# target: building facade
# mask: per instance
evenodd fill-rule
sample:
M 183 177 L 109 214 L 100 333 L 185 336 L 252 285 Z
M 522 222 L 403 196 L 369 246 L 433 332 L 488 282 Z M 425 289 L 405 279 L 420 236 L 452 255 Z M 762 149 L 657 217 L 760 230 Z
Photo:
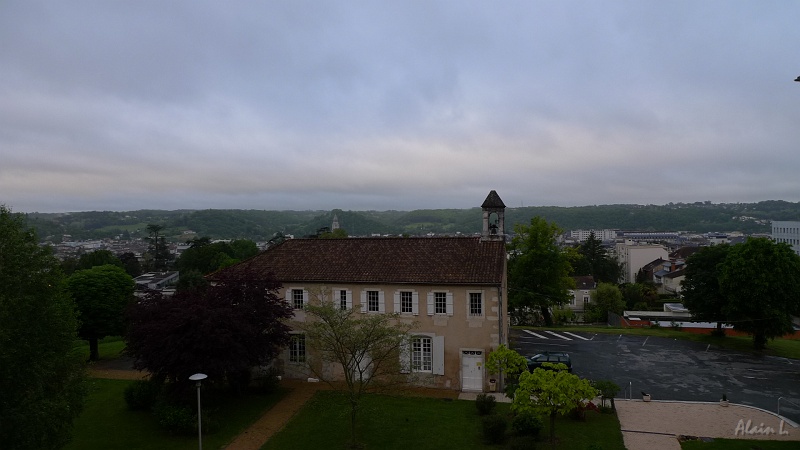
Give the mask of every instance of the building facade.
M 618 261 L 622 265 L 623 282 L 632 283 L 636 282 L 636 276 L 639 270 L 649 263 L 659 259 L 667 260 L 669 256 L 667 251 L 662 245 L 639 245 L 638 243 L 627 241 L 628 242 L 616 244 L 615 250 Z
M 785 243 L 790 245 L 796 254 L 800 255 L 800 221 L 772 221 L 772 228 L 771 237 L 773 241 L 780 243 Z
M 244 273 L 271 274 L 282 284 L 282 295 L 295 309 L 291 343 L 277 363 L 284 376 L 303 379 L 311 375 L 307 364 L 315 358 L 314 349 L 308 347 L 298 324 L 310 320 L 303 308 L 311 302 L 331 301 L 341 308 L 354 309 L 359 314 L 398 314 L 400 321 L 416 323 L 409 348 L 415 379 L 423 380 L 425 385 L 445 389 L 480 392 L 489 389 L 489 376 L 484 369 L 487 355 L 500 344 L 507 344 L 509 327 L 507 317 L 506 258 L 504 232 L 504 204 L 493 190 L 483 204 L 483 231 L 481 237 L 299 239 L 288 239 L 253 258 L 225 270 L 240 270 Z M 333 363 L 325 363 L 319 371 L 334 379 L 342 374 L 342 368 Z

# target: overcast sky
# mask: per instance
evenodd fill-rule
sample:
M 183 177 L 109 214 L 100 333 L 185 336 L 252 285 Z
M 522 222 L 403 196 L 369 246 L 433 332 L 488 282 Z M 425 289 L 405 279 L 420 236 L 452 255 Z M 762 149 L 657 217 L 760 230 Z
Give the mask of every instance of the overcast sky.
M 572 206 L 621 203 L 800 201 L 800 82 L 800 1 L 530 1 L 197 1 L 58 1 L 0 0 L 0 202 L 18 212 L 205 208 L 398 210 L 478 207 L 493 188 L 508 206 Z

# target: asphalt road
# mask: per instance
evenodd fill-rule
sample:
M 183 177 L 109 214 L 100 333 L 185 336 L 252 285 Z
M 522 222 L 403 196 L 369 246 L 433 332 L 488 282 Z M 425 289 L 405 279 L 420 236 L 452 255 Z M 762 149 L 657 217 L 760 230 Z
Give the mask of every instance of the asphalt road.
M 633 398 L 641 398 L 642 391 L 650 394 L 654 400 L 708 401 L 718 402 L 724 392 L 732 403 L 754 406 L 776 413 L 780 399 L 780 414 L 800 424 L 800 360 L 744 354 L 696 342 L 654 337 L 587 333 L 546 332 L 538 330 L 525 331 L 514 328 L 511 332 L 511 347 L 522 354 L 528 356 L 544 351 L 564 351 L 570 354 L 575 375 L 594 380 L 612 380 L 623 389 L 617 396 L 627 398 L 632 390 Z

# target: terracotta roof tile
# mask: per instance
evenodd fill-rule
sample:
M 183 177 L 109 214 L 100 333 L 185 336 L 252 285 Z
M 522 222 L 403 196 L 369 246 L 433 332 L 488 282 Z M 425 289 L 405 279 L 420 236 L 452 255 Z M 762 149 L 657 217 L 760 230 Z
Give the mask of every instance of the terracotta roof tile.
M 501 283 L 504 275 L 506 255 L 503 241 L 482 241 L 477 237 L 459 237 L 455 238 L 359 238 L 337 239 L 290 239 L 248 260 L 223 270 L 244 273 L 251 270 L 265 274 L 273 271 L 277 280 L 283 283 L 292 282 L 430 284 L 466 284 L 495 285 Z M 222 271 L 210 276 L 213 280 Z

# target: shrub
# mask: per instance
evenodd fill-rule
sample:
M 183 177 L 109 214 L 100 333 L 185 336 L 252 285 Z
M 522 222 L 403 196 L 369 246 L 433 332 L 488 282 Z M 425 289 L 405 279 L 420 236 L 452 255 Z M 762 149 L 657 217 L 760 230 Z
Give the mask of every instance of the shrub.
M 538 436 L 543 426 L 543 424 L 539 417 L 529 412 L 524 412 L 515 416 L 511 424 L 512 431 L 519 436 L 530 436 L 534 437 Z
M 152 409 L 159 395 L 162 391 L 162 384 L 152 380 L 138 380 L 127 387 L 124 391 L 124 398 L 127 405 L 128 409 L 135 411 L 140 410 L 148 411 Z
M 587 450 L 602 450 L 602 446 L 601 445 L 596 443 L 591 443 L 587 448 Z
M 487 394 L 483 393 L 477 395 L 476 400 L 476 406 L 480 415 L 487 415 L 491 413 L 496 406 L 496 400 L 494 396 Z
M 158 425 L 170 433 L 182 435 L 190 435 L 197 432 L 196 424 L 197 422 L 195 414 L 190 408 L 161 399 L 153 406 L 153 415 Z
M 482 418 L 482 425 L 483 437 L 486 442 L 492 444 L 496 444 L 504 442 L 508 425 L 507 419 L 501 415 L 488 415 Z
M 537 441 L 536 437 L 530 436 L 516 436 L 512 438 L 509 446 L 509 450 L 530 450 L 535 449 Z
M 278 378 L 279 371 L 275 368 L 271 367 L 264 373 L 257 376 L 253 379 L 253 391 L 257 393 L 269 394 L 277 391 L 280 385 L 280 381 Z

